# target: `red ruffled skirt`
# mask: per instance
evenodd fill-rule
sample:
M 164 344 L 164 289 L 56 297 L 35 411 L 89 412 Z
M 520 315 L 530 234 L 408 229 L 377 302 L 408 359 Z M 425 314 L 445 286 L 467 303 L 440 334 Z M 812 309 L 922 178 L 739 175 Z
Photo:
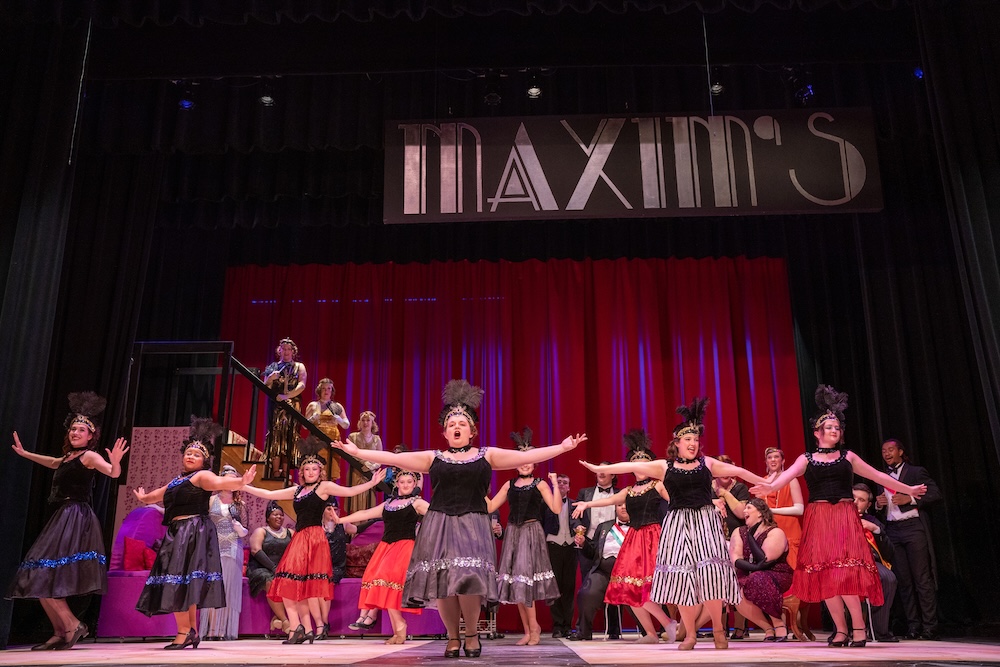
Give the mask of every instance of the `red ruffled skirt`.
M 661 524 L 655 523 L 637 528 L 630 529 L 626 534 L 611 574 L 610 582 L 605 595 L 605 602 L 609 604 L 622 604 L 639 607 L 649 600 L 652 587 L 652 582 L 656 567 L 656 560 L 661 532 Z
M 295 533 L 289 545 L 277 566 L 274 578 L 266 596 L 271 600 L 278 602 L 287 599 L 298 601 L 312 598 L 333 599 L 333 575 L 329 544 L 322 526 L 311 526 Z
M 856 595 L 868 599 L 873 606 L 883 605 L 883 593 L 879 577 L 854 504 L 846 500 L 837 503 L 817 502 L 807 504 L 804 514 L 802 538 L 790 593 L 805 602 L 816 602 L 842 595 Z
M 421 608 L 403 608 L 402 603 L 402 594 L 408 568 L 415 541 L 406 539 L 390 543 L 379 542 L 365 570 L 362 581 L 358 605 L 360 609 L 389 609 L 420 614 Z

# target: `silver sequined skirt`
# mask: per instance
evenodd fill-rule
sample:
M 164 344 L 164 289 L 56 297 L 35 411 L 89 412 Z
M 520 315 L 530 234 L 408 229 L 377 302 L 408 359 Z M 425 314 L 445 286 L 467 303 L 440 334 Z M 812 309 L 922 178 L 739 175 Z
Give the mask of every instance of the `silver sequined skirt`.
M 504 603 L 520 603 L 529 606 L 536 600 L 549 601 L 559 598 L 560 592 L 552 569 L 544 532 L 541 523 L 536 520 L 522 524 L 508 524 L 505 534 L 498 567 L 499 593 L 500 601 Z
M 428 511 L 421 521 L 407 573 L 403 594 L 404 607 L 435 607 L 437 599 L 460 595 L 481 595 L 489 603 L 496 603 L 498 599 L 495 538 L 492 532 L 489 518 L 486 514 L 472 513 L 454 516 L 435 511 Z

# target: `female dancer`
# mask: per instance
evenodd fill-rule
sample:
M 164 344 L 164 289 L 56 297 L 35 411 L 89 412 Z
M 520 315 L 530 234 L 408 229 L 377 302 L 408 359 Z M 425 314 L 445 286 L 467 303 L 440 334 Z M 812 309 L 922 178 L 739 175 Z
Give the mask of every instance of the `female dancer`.
M 730 542 L 730 557 L 735 567 L 743 599 L 737 607 L 738 612 L 765 630 L 765 641 L 783 642 L 787 640 L 787 631 L 782 623 L 782 597 L 791 585 L 793 570 L 785 560 L 789 551 L 789 543 L 784 533 L 775 523 L 774 517 L 765 500 L 753 497 L 745 506 L 744 513 L 746 524 L 733 533 Z
M 656 564 L 656 550 L 660 540 L 661 526 L 660 501 L 670 499 L 660 479 L 651 477 L 637 468 L 634 473 L 636 482 L 608 497 L 597 500 L 576 502 L 573 517 L 578 518 L 589 508 L 625 503 L 630 520 L 630 529 L 627 533 L 612 571 L 605 597 L 605 604 L 628 604 L 646 633 L 638 643 L 655 644 L 659 638 L 655 631 L 654 616 L 664 629 L 663 639 L 672 643 L 676 637 L 677 623 L 666 615 L 661 606 L 652 602 L 650 597 Z M 614 466 L 625 466 L 653 461 L 654 456 L 646 430 L 634 428 L 622 437 L 629 449 L 628 463 L 592 467 L 595 471 L 618 472 Z
M 304 416 L 316 425 L 333 443 L 341 440 L 340 429 L 348 429 L 350 424 L 343 406 L 339 403 L 333 400 L 336 391 L 333 381 L 329 378 L 322 378 L 315 389 L 316 400 L 307 404 Z M 330 458 L 328 474 L 328 479 L 340 481 L 340 473 L 339 456 L 333 454 Z
M 363 450 L 383 450 L 383 444 L 379 434 L 379 429 L 375 414 L 370 411 L 363 411 L 358 419 L 358 431 L 349 434 L 348 441 Z M 373 492 L 368 494 L 345 501 L 345 513 L 349 514 L 370 508 L 376 504 L 375 494 Z M 362 483 L 364 479 L 363 474 L 352 467 L 349 476 L 349 485 L 353 486 Z M 376 470 L 379 466 L 372 462 L 368 462 L 366 466 L 370 472 Z
M 294 629 L 284 643 L 291 644 L 312 643 L 316 637 L 325 638 L 328 634 L 327 619 L 322 618 L 320 599 L 333 599 L 333 576 L 329 545 L 321 524 L 327 500 L 331 495 L 348 497 L 364 493 L 378 484 L 385 475 L 381 470 L 368 482 L 354 487 L 345 487 L 330 481 L 321 481 L 322 461 L 313 455 L 301 459 L 299 470 L 300 485 L 276 490 L 260 489 L 249 485 L 244 489 L 246 493 L 271 500 L 292 500 L 296 514 L 296 529 L 288 548 L 278 564 L 268 595 L 269 600 L 283 602 L 290 625 Z M 318 632 L 314 635 L 313 618 Z
M 425 607 L 433 600 L 450 635 L 444 657 L 459 658 L 459 619 L 464 617 L 467 629 L 477 628 L 483 599 L 495 604 L 498 599 L 496 572 L 496 550 L 487 511 L 487 499 L 493 470 L 514 469 L 524 464 L 541 462 L 573 449 L 587 439 L 585 435 L 567 437 L 561 444 L 520 452 L 491 447 L 475 447 L 471 442 L 477 434 L 477 411 L 483 391 L 463 380 L 451 380 L 442 393 L 444 405 L 438 420 L 448 445 L 448 452 L 434 451 L 395 453 L 361 450 L 351 442 L 337 444 L 346 453 L 382 464 L 432 475 L 432 500 L 416 539 L 403 592 L 404 605 Z M 473 637 L 467 635 L 464 650 L 467 657 L 480 657 L 481 644 L 477 633 L 474 645 L 469 645 Z
M 382 538 L 370 560 L 363 575 L 359 600 L 359 609 L 372 612 L 372 619 L 377 609 L 386 609 L 393 629 L 393 635 L 385 644 L 401 644 L 405 642 L 407 625 L 402 612 L 419 614 L 421 610 L 417 608 L 404 608 L 401 603 L 407 568 L 413 550 L 417 524 L 429 509 L 429 503 L 419 497 L 421 490 L 418 486 L 420 475 L 411 471 L 397 470 L 394 476 L 394 491 L 390 498 L 376 507 L 358 512 L 341 518 L 340 523 L 355 523 L 381 518 L 385 524 Z M 363 629 L 370 628 L 366 614 Z
M 667 458 L 612 466 L 586 466 L 594 470 L 613 472 L 639 472 L 646 475 L 662 477 L 670 498 L 670 508 L 663 521 L 651 594 L 651 599 L 658 604 L 677 604 L 686 635 L 678 648 L 691 651 L 696 643 L 697 617 L 703 605 L 713 622 L 714 647 L 721 649 L 729 647 L 722 621 L 723 600 L 735 604 L 740 600 L 739 589 L 734 570 L 729 558 L 719 516 L 713 504 L 712 480 L 714 476 L 738 477 L 757 482 L 763 479 L 739 467 L 701 454 L 700 437 L 704 429 L 702 421 L 707 398 L 694 399 L 690 407 L 681 405 L 676 411 L 685 419 L 673 430 L 674 437 L 667 451 Z
M 223 580 L 226 592 L 226 606 L 218 609 L 209 609 L 200 617 L 199 634 L 203 638 L 214 639 L 237 640 L 239 632 L 239 621 L 242 604 L 243 539 L 249 533 L 243 525 L 243 506 L 238 491 L 221 490 L 212 496 L 209 505 L 209 516 L 215 525 L 218 534 Z M 219 473 L 223 477 L 241 477 L 235 468 L 226 464 Z
M 277 501 L 268 501 L 265 515 L 266 525 L 258 528 L 249 537 L 250 557 L 247 568 L 248 585 L 253 596 L 265 593 L 265 598 L 274 615 L 270 627 L 272 631 L 280 629 L 286 635 L 290 632 L 289 623 L 282 602 L 266 598 L 266 593 L 273 580 L 277 564 L 283 556 L 294 533 L 292 529 L 284 526 L 285 513 Z
M 301 394 L 305 388 L 307 373 L 304 364 L 296 360 L 298 349 L 292 338 L 283 338 L 276 348 L 277 361 L 271 363 L 265 368 L 263 382 L 278 392 L 275 400 L 269 402 L 268 431 L 265 442 L 265 458 L 267 462 L 266 474 L 269 479 L 285 479 L 290 468 L 296 464 L 290 460 L 294 455 L 293 448 L 298 439 L 298 423 L 289 416 L 288 410 L 301 411 Z
M 197 632 L 197 608 L 224 608 L 226 601 L 217 532 L 209 517 L 209 502 L 212 491 L 237 490 L 254 479 L 256 467 L 252 466 L 241 477 L 219 476 L 210 471 L 211 459 L 209 447 L 224 429 L 210 419 L 193 418 L 188 438 L 182 447 L 182 472 L 168 484 L 148 493 L 141 486 L 134 490 L 137 499 L 145 505 L 162 501 L 165 510 L 163 522 L 168 528 L 135 609 L 149 616 L 173 612 L 177 625 L 177 636 L 165 649 L 178 650 L 190 645 L 196 649 L 201 640 Z
M 499 582 L 499 599 L 501 603 L 516 603 L 525 633 L 516 645 L 537 645 L 540 641 L 541 628 L 537 621 L 537 610 L 533 603 L 537 600 L 547 601 L 557 599 L 560 594 L 548 553 L 545 534 L 542 525 L 544 504 L 557 516 L 562 510 L 562 499 L 558 491 L 556 472 L 549 474 L 550 487 L 541 479 L 533 477 L 536 464 L 530 463 L 517 467 L 518 477 L 503 484 L 495 497 L 488 502 L 487 512 L 495 512 L 505 501 L 510 503 L 508 522 L 497 570 Z M 526 427 L 522 433 L 511 433 L 519 451 L 530 451 L 531 430 Z
M 25 556 L 7 592 L 7 599 L 38 598 L 54 629 L 54 635 L 44 643 L 33 646 L 31 650 L 63 650 L 71 648 L 88 633 L 88 628 L 71 612 L 65 597 L 95 593 L 104 594 L 107 589 L 106 560 L 100 524 L 91 507 L 91 492 L 95 471 L 116 479 L 121 473 L 121 459 L 128 450 L 125 439 L 118 437 L 112 449 L 105 449 L 109 460 L 105 461 L 96 451 L 101 429 L 95 419 L 104 409 L 106 401 L 92 392 L 69 394 L 70 413 L 67 418 L 62 457 L 50 457 L 25 450 L 15 431 L 12 449 L 20 456 L 56 471 L 53 476 L 49 502 L 60 504 Z
M 776 524 L 784 533 L 788 542 L 787 564 L 794 570 L 801 537 L 801 519 L 804 509 L 804 503 L 800 484 L 797 479 L 792 479 L 788 485 L 773 493 L 768 494 L 765 499 L 773 515 Z M 768 483 L 772 482 L 784 471 L 785 461 L 784 451 L 775 447 L 769 447 L 765 450 L 766 478 Z
M 773 493 L 804 473 L 810 499 L 804 515 L 802 539 L 790 592 L 804 602 L 826 601 L 837 630 L 827 643 L 835 647 L 865 647 L 866 632 L 862 622 L 861 597 L 866 597 L 874 607 L 883 603 L 881 583 L 853 501 L 853 475 L 857 474 L 894 490 L 901 490 L 917 499 L 926 492 L 926 485 L 911 487 L 873 468 L 850 450 L 842 449 L 842 428 L 848 396 L 827 385 L 820 385 L 814 396 L 821 412 L 812 422 L 817 451 L 799 456 L 789 468 L 770 483 L 761 483 L 750 490 L 757 495 Z M 852 620 L 852 635 L 848 633 L 844 609 L 846 605 Z

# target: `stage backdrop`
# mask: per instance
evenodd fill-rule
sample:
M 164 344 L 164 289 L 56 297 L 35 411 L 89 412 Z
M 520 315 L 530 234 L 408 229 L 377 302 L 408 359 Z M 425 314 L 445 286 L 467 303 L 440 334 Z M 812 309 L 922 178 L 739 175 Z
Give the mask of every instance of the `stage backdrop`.
M 590 439 L 577 451 L 541 468 L 569 473 L 575 490 L 594 482 L 576 460 L 622 459 L 621 435 L 630 428 L 647 427 L 657 453 L 664 453 L 677 419 L 674 408 L 700 394 L 710 397 L 703 447 L 711 456 L 724 452 L 755 471 L 763 470 L 763 449 L 779 444 L 793 457 L 804 450 L 804 437 L 786 270 L 781 258 L 643 259 L 357 265 L 245 266 L 228 269 L 221 337 L 235 341 L 235 355 L 246 364 L 262 368 L 273 359 L 278 339 L 291 336 L 309 373 L 304 399 L 310 401 L 318 379 L 328 375 L 336 384 L 336 399 L 345 405 L 354 428 L 360 411 L 374 410 L 387 449 L 402 441 L 419 450 L 443 444 L 437 421 L 441 389 L 449 379 L 463 377 L 484 388 L 479 444 L 510 446 L 509 431 L 530 425 L 536 446 L 557 442 L 571 433 L 586 432 Z M 233 430 L 247 432 L 250 393 L 239 390 L 234 398 Z

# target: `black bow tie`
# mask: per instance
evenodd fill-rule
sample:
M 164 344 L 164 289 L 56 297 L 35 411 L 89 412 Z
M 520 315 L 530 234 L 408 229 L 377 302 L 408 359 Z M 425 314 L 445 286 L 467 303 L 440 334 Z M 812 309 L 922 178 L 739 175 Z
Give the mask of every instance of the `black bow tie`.
M 899 463 L 895 465 L 889 465 L 888 468 L 889 473 L 898 473 L 898 472 L 901 468 L 903 464 L 901 461 L 900 463 Z
M 611 493 L 613 488 L 609 487 L 605 487 L 607 488 L 597 486 L 597 492 L 607 493 Z
M 629 527 L 629 523 L 627 522 L 616 521 L 616 524 L 621 527 Z

